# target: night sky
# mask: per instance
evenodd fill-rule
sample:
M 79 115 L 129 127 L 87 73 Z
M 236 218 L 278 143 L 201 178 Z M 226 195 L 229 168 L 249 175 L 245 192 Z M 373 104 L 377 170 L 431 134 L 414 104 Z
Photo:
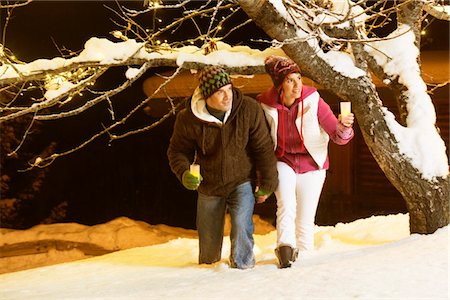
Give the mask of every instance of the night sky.
M 169 169 L 166 152 L 174 120 L 173 116 L 161 125 L 147 133 L 140 134 L 109 144 L 106 138 L 101 138 L 85 148 L 75 153 L 57 160 L 51 165 L 38 198 L 28 209 L 33 214 L 29 217 L 27 226 L 32 226 L 49 215 L 53 207 L 64 202 L 68 203 L 66 217 L 60 221 L 75 222 L 91 225 L 105 222 L 119 216 L 124 216 L 154 224 L 161 223 L 188 228 L 195 228 L 195 215 L 196 193 L 185 190 Z M 27 6 L 16 9 L 6 31 L 6 46 L 21 60 L 27 62 L 40 58 L 52 58 L 60 55 L 56 45 L 61 49 L 81 50 L 85 42 L 92 36 L 114 39 L 109 32 L 117 29 L 113 21 L 120 21 L 119 17 L 104 5 L 115 8 L 117 3 L 111 1 L 35 1 Z M 42 133 L 34 139 L 40 140 L 37 147 L 42 147 L 48 142 L 57 141 L 57 150 L 66 150 L 102 128 L 102 120 L 107 123 L 110 118 L 103 103 L 79 117 L 42 123 Z M 430 34 L 424 37 L 424 48 L 428 50 L 449 49 L 448 23 L 441 21 L 434 21 L 427 30 Z M 142 82 L 146 76 L 125 92 L 112 99 L 118 116 L 125 113 L 146 97 L 142 91 Z M 235 44 L 250 37 L 256 39 L 266 37 L 253 23 L 231 35 L 226 42 Z M 117 85 L 123 79 L 125 67 L 106 74 L 94 87 L 100 90 L 105 90 Z M 132 118 L 125 129 L 148 125 L 156 120 L 142 112 Z M 182 34 L 191 33 L 192 25 L 186 23 L 172 36 L 165 36 L 161 39 L 175 40 Z M 169 23 L 173 15 L 164 11 L 159 17 Z M 141 6 L 143 2 L 135 3 L 128 1 L 128 6 Z M 245 18 L 245 14 L 235 16 L 236 22 Z M 267 44 L 255 43 L 253 47 L 267 47 Z M 5 16 L 2 11 L 1 20 L 3 29 Z M 141 19 L 143 23 L 151 21 L 148 19 Z

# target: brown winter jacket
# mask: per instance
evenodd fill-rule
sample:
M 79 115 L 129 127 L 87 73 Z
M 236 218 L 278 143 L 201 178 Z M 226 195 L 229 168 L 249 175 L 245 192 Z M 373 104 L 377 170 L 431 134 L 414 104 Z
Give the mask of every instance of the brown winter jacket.
M 189 167 L 197 153 L 196 161 L 200 166 L 200 172 L 203 179 L 198 189 L 201 193 L 212 196 L 227 196 L 241 183 L 254 179 L 254 171 L 257 170 L 259 187 L 266 192 L 272 192 L 276 189 L 278 182 L 276 166 L 276 160 L 273 150 L 273 143 L 269 133 L 264 114 L 259 104 L 252 98 L 245 96 L 237 89 L 233 87 L 233 102 L 231 112 L 227 113 L 224 124 L 207 113 L 205 106 L 205 102 L 198 88 L 187 103 L 187 107 L 178 113 L 167 153 L 171 169 L 181 182 L 182 175 Z

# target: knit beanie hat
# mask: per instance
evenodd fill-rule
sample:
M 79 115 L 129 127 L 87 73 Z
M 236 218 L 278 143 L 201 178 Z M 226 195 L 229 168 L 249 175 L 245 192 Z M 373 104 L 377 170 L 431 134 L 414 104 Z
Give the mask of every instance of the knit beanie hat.
M 231 80 L 229 74 L 223 69 L 217 66 L 206 66 L 200 74 L 199 82 L 199 86 L 203 95 L 204 99 L 206 99 L 222 87 L 226 85 L 231 84 Z
M 277 88 L 280 87 L 283 81 L 286 76 L 292 73 L 300 73 L 300 69 L 298 65 L 292 60 L 288 58 L 274 55 L 271 55 L 266 58 L 264 62 L 265 64 L 265 68 L 266 72 L 270 75 L 275 87 Z

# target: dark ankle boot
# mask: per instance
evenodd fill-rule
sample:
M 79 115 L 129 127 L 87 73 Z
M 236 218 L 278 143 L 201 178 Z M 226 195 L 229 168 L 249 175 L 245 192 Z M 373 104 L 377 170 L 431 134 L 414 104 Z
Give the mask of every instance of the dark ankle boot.
M 297 259 L 298 254 L 298 250 L 291 247 L 287 245 L 282 245 L 275 249 L 275 253 L 279 261 L 280 267 L 281 268 L 287 268 L 291 267 L 292 263 Z

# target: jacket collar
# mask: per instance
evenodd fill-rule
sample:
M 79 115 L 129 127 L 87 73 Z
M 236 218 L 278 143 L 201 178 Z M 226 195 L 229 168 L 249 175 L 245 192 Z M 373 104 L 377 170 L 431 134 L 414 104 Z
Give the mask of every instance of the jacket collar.
M 222 125 L 226 123 L 228 119 L 232 119 L 235 115 L 242 101 L 242 95 L 239 90 L 233 88 L 233 95 L 232 108 L 226 112 L 223 122 L 219 120 L 213 116 L 209 113 L 206 107 L 206 101 L 203 96 L 199 87 L 197 87 L 194 92 L 190 102 L 188 103 L 188 107 L 197 118 L 205 122 L 211 123 L 215 123 L 219 125 Z

